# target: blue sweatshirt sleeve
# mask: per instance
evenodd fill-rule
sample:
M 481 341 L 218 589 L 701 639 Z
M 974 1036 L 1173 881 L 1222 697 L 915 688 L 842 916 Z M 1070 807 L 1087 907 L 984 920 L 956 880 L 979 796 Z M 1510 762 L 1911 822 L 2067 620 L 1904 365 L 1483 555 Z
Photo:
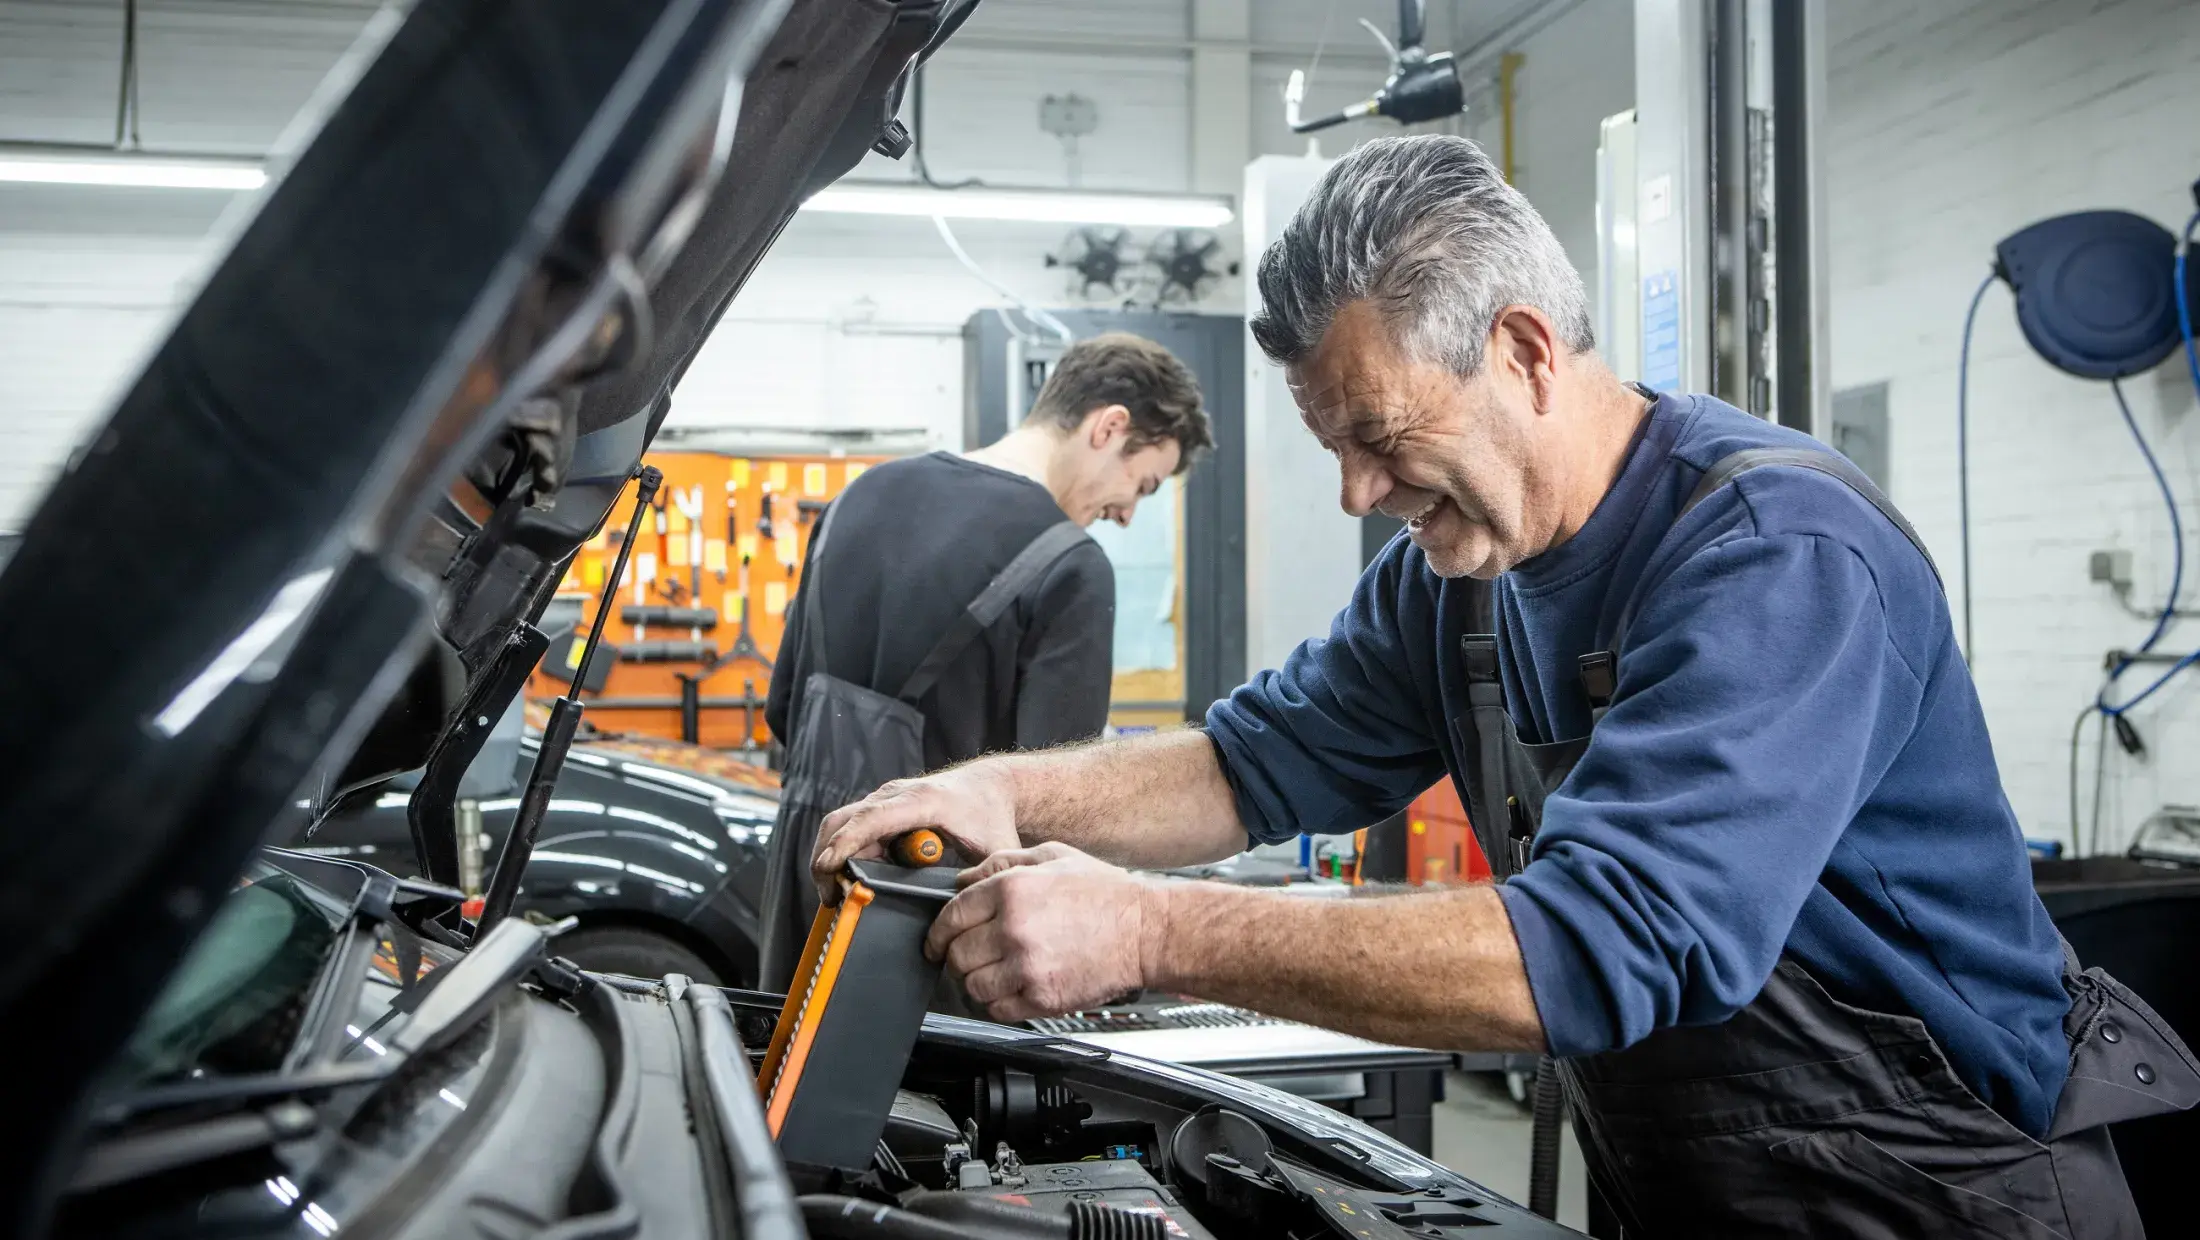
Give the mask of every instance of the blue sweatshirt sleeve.
M 1281 842 L 1299 834 L 1330 834 L 1356 831 L 1394 814 L 1443 775 L 1444 768 L 1426 704 L 1410 670 L 1407 651 L 1432 646 L 1433 605 L 1405 565 L 1406 547 L 1402 539 L 1362 575 L 1346 608 L 1335 617 L 1329 636 L 1302 641 L 1279 669 L 1265 670 L 1209 709 L 1205 723 L 1237 802 L 1241 823 L 1255 842 Z
M 1547 800 L 1531 863 L 1501 888 L 1553 1054 L 1580 1055 L 1624 1047 L 1663 1027 L 1722 1022 L 1759 994 L 1844 829 L 1899 752 L 1921 705 L 1922 683 L 1892 643 L 1877 585 L 1863 559 L 1836 540 L 1809 534 L 1749 535 L 1719 540 L 1692 553 L 1650 589 L 1621 650 L 1617 693 L 1576 770 Z

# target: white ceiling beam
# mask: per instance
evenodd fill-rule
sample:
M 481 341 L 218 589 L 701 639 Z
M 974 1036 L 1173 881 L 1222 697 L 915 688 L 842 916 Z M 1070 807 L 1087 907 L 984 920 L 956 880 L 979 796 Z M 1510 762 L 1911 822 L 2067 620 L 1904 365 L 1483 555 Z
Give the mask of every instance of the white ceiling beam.
M 1192 57 L 1190 90 L 1191 157 L 1190 182 L 1196 193 L 1233 194 L 1240 188 L 1252 148 L 1252 69 L 1250 0 L 1191 0 Z
M 969 50 L 1025 53 L 1029 54 L 1184 59 L 1201 50 L 1244 52 L 1256 61 L 1278 61 L 1304 65 L 1317 50 L 1313 44 L 1254 42 L 1249 33 L 1234 37 L 1159 38 L 1148 36 L 1112 36 L 1104 41 L 1011 34 L 994 34 L 968 28 L 955 34 L 943 50 L 948 53 Z M 1369 40 L 1364 47 L 1334 38 L 1321 51 L 1322 62 L 1387 69 L 1388 57 Z

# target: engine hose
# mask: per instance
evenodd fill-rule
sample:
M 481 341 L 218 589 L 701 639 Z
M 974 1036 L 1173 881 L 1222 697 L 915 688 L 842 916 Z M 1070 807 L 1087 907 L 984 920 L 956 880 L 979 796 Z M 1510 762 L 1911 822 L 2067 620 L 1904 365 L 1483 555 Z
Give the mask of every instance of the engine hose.
M 866 1240 L 882 1236 L 899 1240 L 1168 1240 L 1168 1223 L 1161 1217 L 1130 1212 L 1096 1202 L 1072 1201 L 1066 1215 L 1048 1214 L 981 1195 L 950 1192 L 920 1192 L 906 1196 L 903 1208 L 842 1196 L 808 1195 L 798 1200 L 813 1240 Z
M 1042 1214 L 1029 1208 L 980 1194 L 956 1192 L 920 1192 L 902 1197 L 905 1209 L 956 1226 L 957 1234 L 969 1237 L 1065 1237 L 1069 1240 L 1167 1240 L 1169 1233 L 1165 1218 L 1136 1213 L 1093 1201 L 1071 1201 L 1066 1215 Z
M 1071 1240 L 1166 1240 L 1169 1234 L 1167 1221 L 1159 1216 L 1134 1212 L 1091 1201 L 1072 1201 L 1068 1208 Z
M 864 1240 L 875 1237 L 890 1237 L 899 1240 L 967 1240 L 963 1229 L 890 1206 L 854 1198 L 830 1195 L 803 1195 L 796 1200 L 812 1240 Z M 1032 1236 L 1047 1236 L 1050 1232 L 1033 1231 Z
M 1533 1118 L 1529 1175 L 1528 1206 L 1535 1215 L 1554 1220 L 1557 1212 L 1564 1099 L 1554 1059 L 1546 1055 L 1539 1059 L 1533 1083 Z

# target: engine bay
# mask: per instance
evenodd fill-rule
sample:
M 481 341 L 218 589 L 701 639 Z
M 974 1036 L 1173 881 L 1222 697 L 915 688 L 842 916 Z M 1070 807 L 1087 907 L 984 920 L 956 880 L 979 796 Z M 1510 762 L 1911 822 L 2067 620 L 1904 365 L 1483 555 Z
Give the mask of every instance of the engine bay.
M 812 1236 L 1148 1236 L 1200 1240 L 1251 1240 L 1255 1237 L 1447 1237 L 1512 1225 L 1516 1234 L 1549 1225 L 1453 1176 L 1409 1181 L 1351 1142 L 1281 1129 L 1171 1076 L 1175 1072 L 1062 1041 L 934 1017 L 911 1057 L 869 1167 L 837 1168 L 788 1163 Z M 742 1012 L 743 1042 L 763 1046 L 774 1020 L 757 1006 Z M 902 1228 L 911 1214 L 953 1229 L 935 1232 Z M 1341 1128 L 1355 1122 L 1324 1111 Z

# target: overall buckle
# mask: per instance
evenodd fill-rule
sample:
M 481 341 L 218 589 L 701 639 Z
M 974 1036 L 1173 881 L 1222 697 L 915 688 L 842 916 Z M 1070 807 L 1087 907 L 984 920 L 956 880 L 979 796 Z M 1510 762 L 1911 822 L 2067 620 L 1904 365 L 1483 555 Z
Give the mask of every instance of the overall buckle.
M 1580 682 L 1592 708 L 1597 711 L 1608 707 L 1616 691 L 1616 652 L 1604 650 L 1578 656 L 1577 663 Z
M 1506 807 L 1508 821 L 1507 850 L 1512 874 L 1516 874 L 1525 869 L 1529 862 L 1536 828 L 1517 797 L 1507 796 Z

